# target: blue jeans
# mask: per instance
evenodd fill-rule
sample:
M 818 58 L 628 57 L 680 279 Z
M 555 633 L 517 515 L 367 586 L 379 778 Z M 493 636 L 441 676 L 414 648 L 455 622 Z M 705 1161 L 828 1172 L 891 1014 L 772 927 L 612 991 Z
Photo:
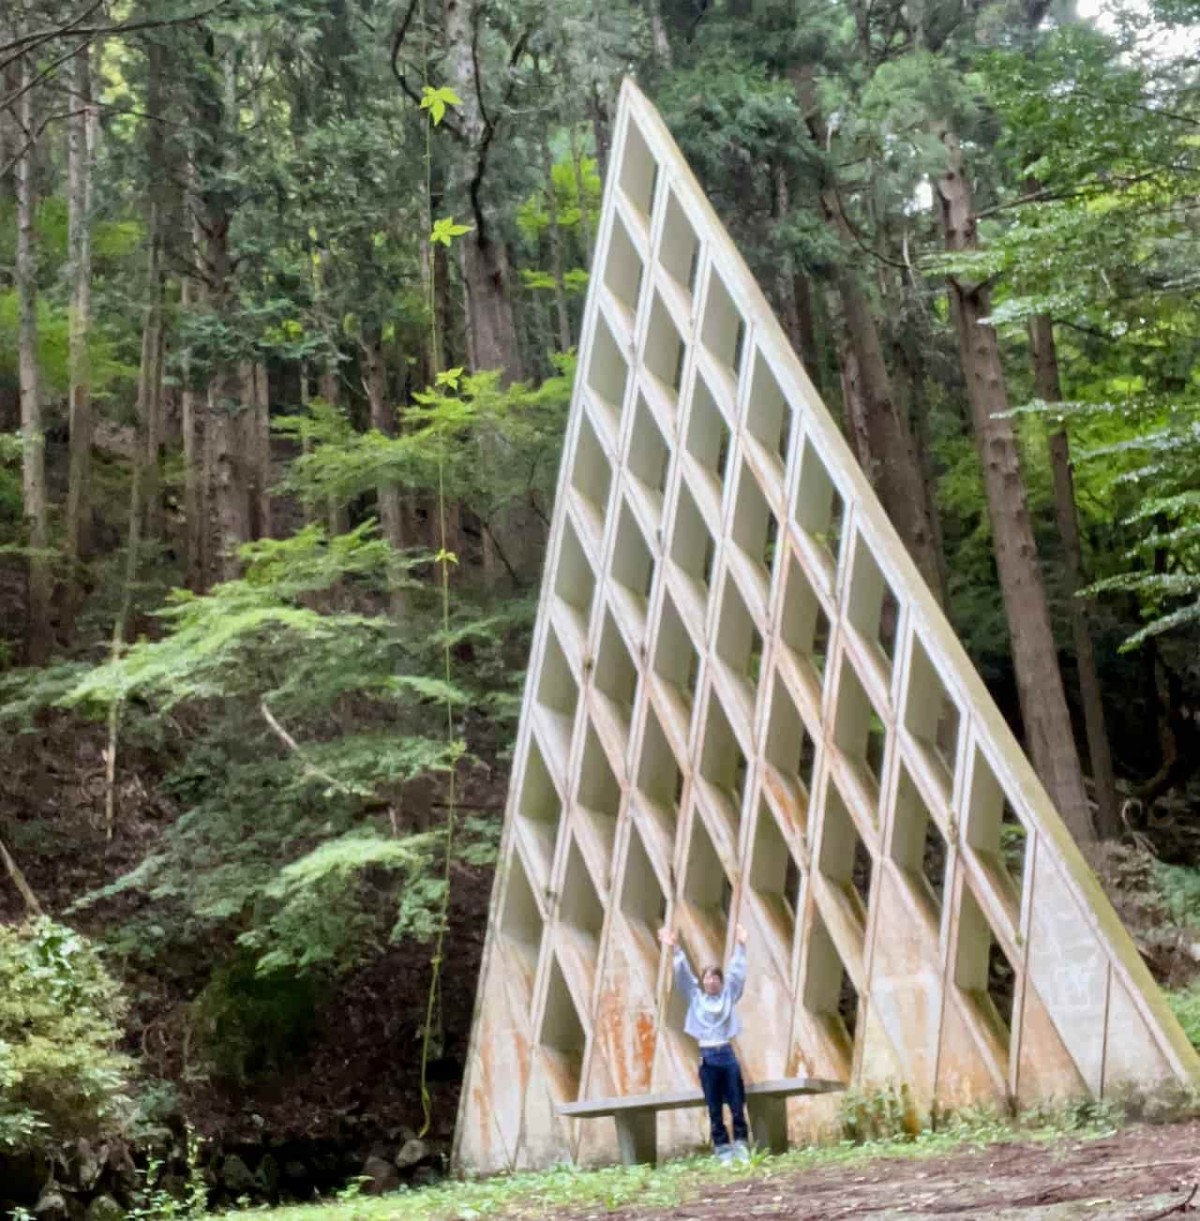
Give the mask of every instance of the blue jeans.
M 729 1144 L 729 1136 L 724 1120 L 724 1106 L 728 1106 L 731 1112 L 734 1140 L 747 1142 L 748 1132 L 745 1114 L 745 1093 L 743 1080 L 739 1064 L 731 1046 L 726 1044 L 716 1048 L 701 1048 L 700 1081 L 711 1120 L 713 1145 L 718 1149 Z

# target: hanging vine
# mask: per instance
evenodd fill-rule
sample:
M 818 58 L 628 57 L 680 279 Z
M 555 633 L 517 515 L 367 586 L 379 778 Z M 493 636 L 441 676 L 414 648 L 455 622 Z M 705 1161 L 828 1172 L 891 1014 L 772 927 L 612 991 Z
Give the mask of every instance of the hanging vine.
M 444 844 L 444 870 L 440 910 L 431 965 L 431 977 L 423 1033 L 420 1067 L 420 1086 L 423 1120 L 419 1135 L 424 1137 L 432 1124 L 432 1104 L 428 1086 L 428 1069 L 435 1015 L 440 1009 L 445 940 L 449 922 L 452 862 L 457 822 L 457 765 L 463 749 L 454 736 L 452 689 L 452 661 L 450 637 L 450 569 L 459 559 L 448 547 L 444 453 L 438 448 L 438 500 L 439 550 L 435 558 L 440 570 L 442 609 L 444 678 L 447 692 L 445 733 L 450 762 L 446 800 L 446 826 Z M 422 92 L 419 109 L 426 115 L 424 160 L 425 176 L 425 217 L 429 248 L 423 263 L 429 268 L 426 283 L 431 368 L 436 386 L 456 388 L 463 369 L 441 370 L 436 301 L 436 261 L 433 257 L 433 246 L 439 244 L 449 247 L 456 238 L 471 231 L 472 226 L 459 224 L 450 217 L 432 218 L 433 133 L 451 108 L 461 106 L 461 99 L 448 87 L 435 88 L 429 84 L 429 33 L 425 0 L 421 0 L 422 50 Z

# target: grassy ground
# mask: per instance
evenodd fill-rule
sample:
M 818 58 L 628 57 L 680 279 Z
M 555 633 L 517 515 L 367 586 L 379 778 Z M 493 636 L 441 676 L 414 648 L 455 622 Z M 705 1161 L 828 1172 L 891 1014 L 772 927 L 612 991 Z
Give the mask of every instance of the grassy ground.
M 352 1198 L 261 1213 L 272 1221 L 479 1221 L 484 1218 L 531 1218 L 577 1213 L 604 1213 L 630 1207 L 644 1210 L 669 1210 L 698 1199 L 714 1189 L 748 1179 L 791 1178 L 806 1171 L 861 1165 L 882 1157 L 908 1159 L 936 1158 L 1007 1142 L 1044 1142 L 1069 1136 L 1077 1140 L 1113 1135 L 1114 1117 L 1101 1109 L 1030 1118 L 1017 1125 L 986 1116 L 960 1118 L 942 1131 L 922 1133 L 914 1138 L 895 1138 L 801 1149 L 779 1157 L 756 1155 L 750 1166 L 722 1167 L 709 1157 L 676 1161 L 656 1167 L 616 1167 L 588 1172 L 562 1167 L 543 1172 L 448 1183 L 394 1194 L 380 1199 Z

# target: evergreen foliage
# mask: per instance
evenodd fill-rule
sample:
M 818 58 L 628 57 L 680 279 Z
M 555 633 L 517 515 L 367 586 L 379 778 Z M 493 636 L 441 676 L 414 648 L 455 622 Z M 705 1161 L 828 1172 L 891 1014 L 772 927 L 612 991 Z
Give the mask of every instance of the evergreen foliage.
M 240 0 L 196 13 L 160 5 L 98 6 L 97 25 L 128 18 L 138 27 L 90 39 L 92 134 L 81 137 L 66 53 L 83 46 L 60 3 L 30 0 L 25 16 L 56 35 L 17 55 L 15 15 L 0 14 L 0 60 L 36 72 L 34 141 L 15 139 L 17 97 L 6 81 L 0 117 L 0 766 L 60 737 L 104 764 L 81 820 L 105 821 L 124 852 L 98 853 L 61 908 L 96 937 L 123 978 L 162 977 L 197 1037 L 198 1073 L 247 1092 L 307 1054 L 318 1012 L 347 977 L 396 945 L 437 945 L 448 882 L 492 864 L 575 366 L 573 349 L 594 253 L 617 84 L 630 71 L 654 98 L 824 396 L 857 446 L 862 329 L 875 328 L 887 400 L 910 431 L 940 542 L 948 616 L 1007 715 L 1020 726 L 1009 626 L 949 284 L 986 285 L 1071 712 L 1080 712 L 1074 590 L 1084 585 L 1121 799 L 1186 809 L 1200 799 L 1200 490 L 1200 150 L 1195 0 L 1163 0 L 1085 21 L 1071 4 L 776 0 L 563 0 L 381 6 L 361 0 Z M 111 1050 L 124 1017 L 119 990 L 81 934 L 43 923 L 0 930 L 0 1140 L 8 1146 L 98 1130 L 123 1116 L 130 1066 Z M 37 795 L 0 788 L 0 836 L 32 870 L 55 858 Z M 938 193 L 953 137 L 963 150 L 979 241 L 948 254 Z M 22 293 L 33 291 L 41 426 L 23 440 L 19 379 Z M 80 316 L 70 133 L 86 144 L 89 317 Z M 33 167 L 33 284 L 19 283 L 16 164 Z M 1080 574 L 1057 518 L 1055 440 L 1069 438 Z M 1039 384 L 1030 333 L 1044 319 L 1054 337 L 1059 394 Z M 29 577 L 49 558 L 54 614 L 33 622 Z M 451 776 L 476 790 L 446 851 Z M 139 823 L 123 784 L 151 794 L 158 819 Z M 1167 890 L 1191 918 L 1193 875 L 1179 873 Z M 82 389 L 93 443 L 71 454 Z M 42 509 L 34 492 L 38 443 L 44 444 Z
M 94 946 L 71 929 L 45 918 L 23 926 L 0 926 L 0 1150 L 38 1147 L 71 1137 L 94 1138 L 119 1132 L 130 1116 L 128 1089 L 132 1064 L 117 1049 L 126 1002 L 119 987 L 104 966 Z

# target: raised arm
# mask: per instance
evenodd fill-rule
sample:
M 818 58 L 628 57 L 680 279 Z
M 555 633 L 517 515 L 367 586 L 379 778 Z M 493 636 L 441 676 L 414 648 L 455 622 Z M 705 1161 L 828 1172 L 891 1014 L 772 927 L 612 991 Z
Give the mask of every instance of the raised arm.
M 692 971 L 686 955 L 679 944 L 678 935 L 671 930 L 665 928 L 659 931 L 659 940 L 673 950 L 673 962 L 676 987 L 689 1003 L 698 990 L 698 983 Z
M 736 934 L 736 945 L 728 967 L 726 982 L 731 997 L 735 1002 L 739 1000 L 743 993 L 747 973 L 746 944 L 748 937 L 746 929 L 739 924 Z

